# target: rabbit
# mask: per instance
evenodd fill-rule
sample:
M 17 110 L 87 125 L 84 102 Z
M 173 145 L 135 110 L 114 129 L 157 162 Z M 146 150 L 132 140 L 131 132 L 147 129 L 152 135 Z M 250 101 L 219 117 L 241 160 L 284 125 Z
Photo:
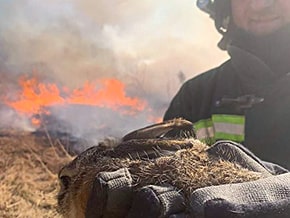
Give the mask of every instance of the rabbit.
M 121 168 L 127 168 L 132 176 L 133 180 L 134 190 L 150 184 L 159 185 L 170 184 L 183 192 L 185 197 L 189 197 L 190 193 L 199 188 L 215 185 L 253 181 L 262 178 L 262 173 L 252 171 L 243 167 L 238 164 L 212 156 L 207 151 L 209 146 L 195 138 L 192 122 L 181 119 L 174 119 L 162 123 L 149 126 L 130 133 L 119 140 L 108 140 L 101 143 L 86 150 L 61 169 L 58 175 L 61 187 L 58 196 L 58 211 L 65 217 L 76 218 L 81 218 L 85 217 L 86 206 L 92 188 L 93 182 L 98 173 L 106 171 L 108 172 L 115 171 Z

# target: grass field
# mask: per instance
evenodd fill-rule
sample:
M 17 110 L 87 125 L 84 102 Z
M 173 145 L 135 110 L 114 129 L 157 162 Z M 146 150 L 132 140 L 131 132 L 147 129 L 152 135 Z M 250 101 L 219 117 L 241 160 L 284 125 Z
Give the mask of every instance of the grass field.
M 7 131 L 5 132 L 0 132 L 0 218 L 18 218 L 60 217 L 56 210 L 56 195 L 58 191 L 58 184 L 57 175 L 59 168 L 73 158 L 65 151 L 57 140 L 53 141 L 44 136 L 40 137 L 32 134 L 12 131 Z

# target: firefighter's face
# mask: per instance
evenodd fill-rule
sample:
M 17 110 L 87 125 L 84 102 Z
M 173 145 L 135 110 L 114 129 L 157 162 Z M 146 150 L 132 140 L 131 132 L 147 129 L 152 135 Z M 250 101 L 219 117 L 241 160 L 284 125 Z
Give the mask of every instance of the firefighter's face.
M 290 24 L 290 0 L 231 0 L 231 3 L 233 20 L 236 26 L 246 31 L 258 36 L 261 36 L 269 34 L 277 30 L 286 24 Z

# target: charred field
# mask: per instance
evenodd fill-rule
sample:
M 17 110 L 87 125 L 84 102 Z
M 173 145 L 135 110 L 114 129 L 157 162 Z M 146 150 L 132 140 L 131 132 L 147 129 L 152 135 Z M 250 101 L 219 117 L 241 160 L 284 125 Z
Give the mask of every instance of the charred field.
M 62 144 L 59 140 L 50 138 L 48 134 L 41 136 L 27 132 L 22 132 L 10 130 L 0 131 L 0 192 L 1 196 L 0 201 L 0 217 L 7 218 L 16 217 L 23 218 L 46 217 L 44 218 L 55 217 L 60 217 L 56 210 L 56 195 L 58 191 L 58 185 L 57 174 L 59 170 L 63 165 L 71 160 L 73 156 L 67 153 Z

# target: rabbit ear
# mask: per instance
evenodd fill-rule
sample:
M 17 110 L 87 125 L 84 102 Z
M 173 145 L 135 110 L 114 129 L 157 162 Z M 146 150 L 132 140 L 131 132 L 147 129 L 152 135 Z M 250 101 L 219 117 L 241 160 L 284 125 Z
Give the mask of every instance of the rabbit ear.
M 180 118 L 170 120 L 166 121 L 156 124 L 148 126 L 144 128 L 139 129 L 129 133 L 123 137 L 123 141 L 127 141 L 133 139 L 149 139 L 164 138 L 168 138 L 189 137 L 194 137 L 195 139 L 195 135 L 193 125 L 191 122 Z

